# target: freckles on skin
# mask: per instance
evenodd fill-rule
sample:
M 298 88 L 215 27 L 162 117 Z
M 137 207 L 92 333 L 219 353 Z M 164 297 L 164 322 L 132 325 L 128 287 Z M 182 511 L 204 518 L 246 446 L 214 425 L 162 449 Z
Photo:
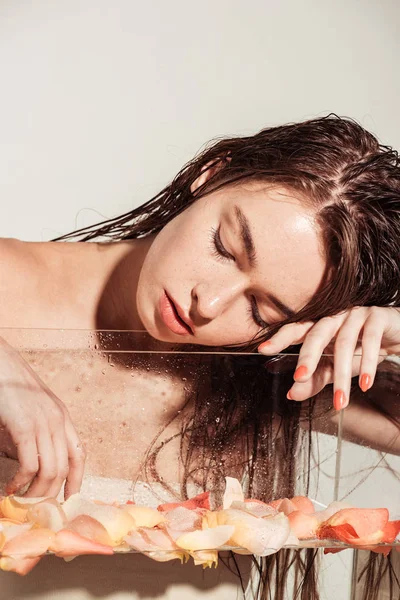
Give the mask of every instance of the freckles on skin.
M 272 295 L 296 312 L 311 299 L 322 282 L 325 266 L 319 231 L 312 209 L 286 191 L 263 186 L 225 188 L 198 200 L 169 223 L 156 235 L 142 268 L 138 289 L 139 314 L 145 327 L 153 337 L 167 341 L 196 343 L 213 346 L 234 344 L 247 342 L 257 334 L 260 328 L 251 316 L 251 299 L 254 295 L 259 306 L 261 318 L 269 323 L 281 321 L 285 316 L 270 300 Z M 190 312 L 195 325 L 195 336 L 184 340 L 166 330 L 160 323 L 157 306 L 163 288 L 186 313 Z M 248 222 L 257 256 L 255 266 L 249 266 L 241 237 L 241 226 L 237 216 L 238 207 Z M 213 243 L 213 232 L 219 229 L 224 247 L 234 259 L 218 256 Z M 207 306 L 209 312 L 200 310 Z
M 313 213 L 305 208 L 297 199 L 282 194 L 270 192 L 272 203 L 272 207 L 268 215 L 268 226 L 257 220 L 253 220 L 254 237 L 258 244 L 259 261 L 258 265 L 260 280 L 264 281 L 267 289 L 276 296 L 284 299 L 289 306 L 297 312 L 310 300 L 322 283 L 326 267 L 326 263 L 319 235 L 319 228 Z M 283 319 L 281 314 L 276 320 Z

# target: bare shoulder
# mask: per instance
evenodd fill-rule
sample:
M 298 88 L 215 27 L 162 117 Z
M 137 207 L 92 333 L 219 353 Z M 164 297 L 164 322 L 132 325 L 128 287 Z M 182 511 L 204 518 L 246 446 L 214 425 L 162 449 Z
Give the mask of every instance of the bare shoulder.
M 13 280 L 18 277 L 19 281 L 22 274 L 29 274 L 30 269 L 33 265 L 34 261 L 30 248 L 30 243 L 11 238 L 0 238 L 0 284 L 2 291 L 5 287 L 9 287 Z
M 0 238 L 0 266 L 1 282 L 3 285 L 4 281 L 3 276 L 12 275 L 15 269 L 23 265 L 27 258 L 27 252 L 26 243 L 13 238 Z
M 35 273 L 35 258 L 30 249 L 30 244 L 16 239 L 8 238 L 0 238 L 0 292 L 2 300 L 0 307 L 0 326 L 6 327 L 15 326 L 14 321 L 15 314 L 28 302 L 31 295 L 31 291 L 34 287 Z

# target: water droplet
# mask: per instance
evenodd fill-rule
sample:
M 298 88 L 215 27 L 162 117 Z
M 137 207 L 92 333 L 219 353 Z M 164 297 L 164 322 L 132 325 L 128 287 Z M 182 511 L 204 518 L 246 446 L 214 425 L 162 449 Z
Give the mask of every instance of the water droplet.
M 103 441 L 104 440 L 100 437 L 99 439 L 98 437 L 98 443 L 102 443 Z
M 106 370 L 104 369 L 100 372 L 104 375 L 106 374 Z
M 215 419 L 216 423 L 219 423 L 220 422 L 220 418 L 218 417 Z
M 97 343 L 94 344 L 94 349 L 97 350 L 99 349 L 99 344 Z

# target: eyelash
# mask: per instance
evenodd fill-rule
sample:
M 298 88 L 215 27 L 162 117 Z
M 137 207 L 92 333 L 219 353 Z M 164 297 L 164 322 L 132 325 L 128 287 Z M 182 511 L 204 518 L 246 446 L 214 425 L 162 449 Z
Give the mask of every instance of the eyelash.
M 212 245 L 211 243 L 212 254 L 219 260 L 233 260 L 235 263 L 236 261 L 235 257 L 228 252 L 225 248 L 220 237 L 220 226 L 217 229 L 213 227 L 211 231 L 211 235 Z M 262 328 L 265 328 L 269 326 L 261 317 L 257 305 L 255 298 L 252 295 L 249 307 L 248 312 L 252 321 L 255 321 L 258 326 Z

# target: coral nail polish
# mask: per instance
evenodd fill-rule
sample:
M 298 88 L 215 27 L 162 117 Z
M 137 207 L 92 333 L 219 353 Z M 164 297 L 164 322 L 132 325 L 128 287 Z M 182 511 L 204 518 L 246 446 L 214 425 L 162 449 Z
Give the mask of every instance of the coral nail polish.
M 299 379 L 307 375 L 308 371 L 307 367 L 303 365 L 297 368 L 294 374 L 294 379 Z
M 269 346 L 271 345 L 271 342 L 267 340 L 259 345 L 257 349 L 260 353 L 261 352 L 264 350 L 269 350 Z
M 346 398 L 344 392 L 341 390 L 337 390 L 334 395 L 334 399 L 333 404 L 334 402 L 334 407 L 336 410 L 340 410 L 347 406 Z
M 371 377 L 367 374 L 362 374 L 360 381 L 360 388 L 361 388 L 363 392 L 365 392 L 370 388 L 371 384 Z

